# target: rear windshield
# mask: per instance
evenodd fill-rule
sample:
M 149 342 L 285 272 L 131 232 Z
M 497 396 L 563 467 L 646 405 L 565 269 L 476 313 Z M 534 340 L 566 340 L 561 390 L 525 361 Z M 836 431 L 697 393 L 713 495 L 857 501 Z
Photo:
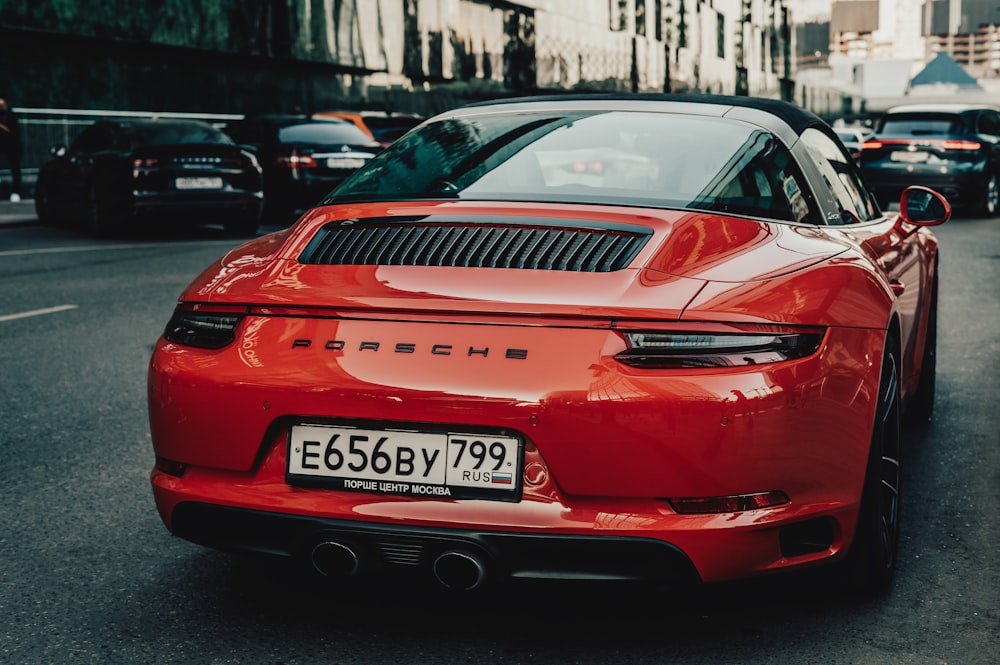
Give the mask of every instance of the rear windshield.
M 690 208 L 802 222 L 810 215 L 804 194 L 809 189 L 786 147 L 773 135 L 747 123 L 719 118 L 647 112 L 559 112 L 484 115 L 445 119 L 427 124 L 395 143 L 331 194 L 327 203 L 347 200 L 440 198 L 577 202 Z
M 148 146 L 159 145 L 192 144 L 232 144 L 231 139 L 219 130 L 206 123 L 188 122 L 159 122 L 130 125 L 127 129 L 128 133 L 135 144 Z
M 372 139 L 352 124 L 345 122 L 315 122 L 287 126 L 279 129 L 279 142 L 284 143 L 298 143 L 329 144 L 342 143 L 367 145 L 372 144 Z
M 881 133 L 886 134 L 929 135 L 944 135 L 961 133 L 963 124 L 960 117 L 952 115 L 939 115 L 903 115 L 886 117 L 883 121 Z

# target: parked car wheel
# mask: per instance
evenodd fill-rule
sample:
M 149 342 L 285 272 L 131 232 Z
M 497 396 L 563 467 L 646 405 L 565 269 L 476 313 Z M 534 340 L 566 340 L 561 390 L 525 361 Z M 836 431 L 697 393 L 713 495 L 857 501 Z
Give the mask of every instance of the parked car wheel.
M 895 339 L 890 334 L 883 356 L 876 414 L 855 539 L 845 561 L 846 589 L 857 596 L 876 596 L 887 591 L 895 575 L 899 540 L 900 479 L 901 436 L 899 359 Z
M 996 174 L 991 174 L 987 179 L 985 189 L 985 194 L 983 202 L 981 206 L 981 213 L 988 217 L 996 216 L 1000 210 L 1000 181 Z
M 101 191 L 97 185 L 92 185 L 89 191 L 87 224 L 86 229 L 90 234 L 96 237 L 107 237 L 113 235 L 117 229 L 113 215 L 112 207 L 106 194 Z
M 57 226 L 64 222 L 64 218 L 57 214 L 53 209 L 50 197 L 46 188 L 42 186 L 36 186 L 35 197 L 35 210 L 40 224 L 44 226 Z

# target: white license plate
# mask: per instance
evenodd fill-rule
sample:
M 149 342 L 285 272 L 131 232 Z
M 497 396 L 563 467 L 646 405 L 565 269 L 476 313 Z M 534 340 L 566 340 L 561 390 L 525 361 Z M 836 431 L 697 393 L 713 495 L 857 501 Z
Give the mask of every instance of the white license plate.
M 929 154 L 924 151 L 895 151 L 890 154 L 890 159 L 893 161 L 909 163 L 920 163 L 928 161 Z
M 220 177 L 189 177 L 180 177 L 176 178 L 175 185 L 178 190 L 213 189 L 221 189 L 223 186 L 223 179 Z
M 361 158 L 339 157 L 329 158 L 326 161 L 327 168 L 334 169 L 356 169 L 365 165 L 368 160 Z
M 287 480 L 293 484 L 318 484 L 346 490 L 429 497 L 516 500 L 520 494 L 521 458 L 521 442 L 516 437 L 452 432 L 439 433 L 404 430 L 381 430 L 322 425 L 298 425 L 291 428 L 288 441 Z

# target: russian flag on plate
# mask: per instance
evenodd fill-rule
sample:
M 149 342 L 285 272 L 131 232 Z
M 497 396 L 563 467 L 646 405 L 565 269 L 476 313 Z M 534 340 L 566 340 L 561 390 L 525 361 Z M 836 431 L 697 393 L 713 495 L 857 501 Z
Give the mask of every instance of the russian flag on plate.
M 512 484 L 512 474 L 508 473 L 500 473 L 494 472 L 491 477 L 491 482 L 494 484 Z

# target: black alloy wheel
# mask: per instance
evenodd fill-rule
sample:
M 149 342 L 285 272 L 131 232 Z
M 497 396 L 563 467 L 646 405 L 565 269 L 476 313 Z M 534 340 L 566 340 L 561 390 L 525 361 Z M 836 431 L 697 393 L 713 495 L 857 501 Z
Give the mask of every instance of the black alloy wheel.
M 995 174 L 989 174 L 986 180 L 984 188 L 984 199 L 980 207 L 982 214 L 988 217 L 996 216 L 1000 210 L 1000 178 Z
M 887 339 L 883 356 L 876 414 L 857 527 L 853 543 L 844 563 L 847 589 L 858 597 L 876 596 L 886 593 L 892 584 L 896 568 L 899 541 L 900 489 L 901 426 L 900 383 L 897 342 L 891 335 Z

